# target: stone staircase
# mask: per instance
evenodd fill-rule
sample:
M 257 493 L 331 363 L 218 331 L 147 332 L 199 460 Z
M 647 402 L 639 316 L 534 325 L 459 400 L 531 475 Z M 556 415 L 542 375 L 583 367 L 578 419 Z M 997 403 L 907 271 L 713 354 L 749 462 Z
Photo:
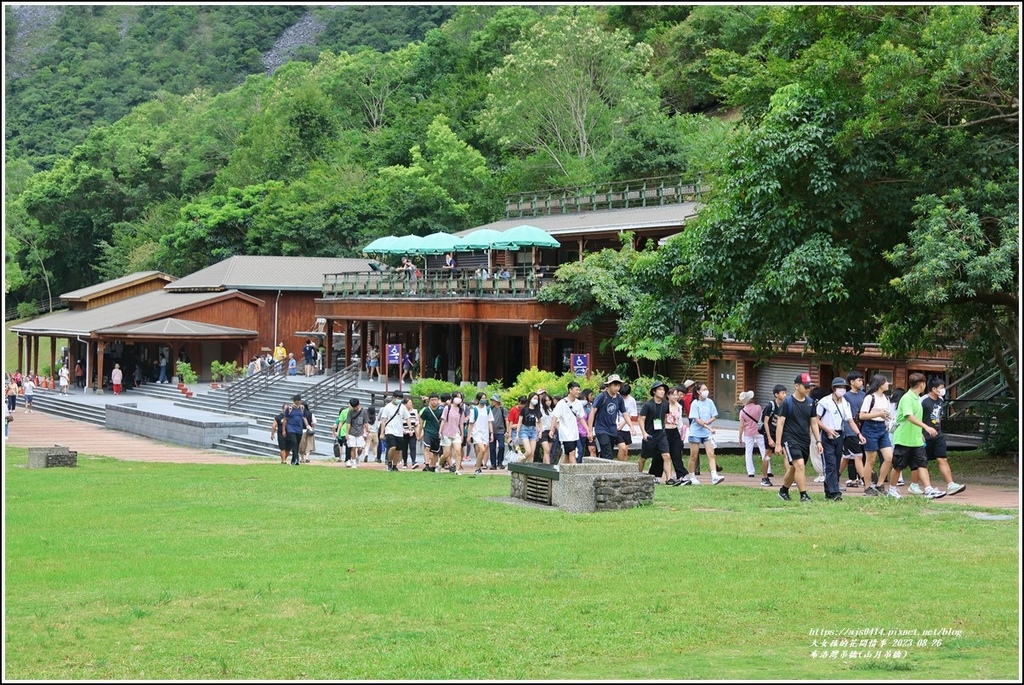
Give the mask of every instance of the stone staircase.
M 208 384 L 197 385 L 192 398 L 185 398 L 174 384 L 145 384 L 131 392 L 171 401 L 177 406 L 249 419 L 254 424 L 248 433 L 231 436 L 215 444 L 212 449 L 236 454 L 280 457 L 277 445 L 270 442 L 270 422 L 284 404 L 291 405 L 294 394 L 305 395 L 316 383 L 325 380 L 321 375 L 312 378 L 292 377 L 270 386 L 259 394 L 248 397 L 232 407 L 228 408 L 228 394 L 226 388 L 211 389 Z M 349 406 L 349 398 L 358 398 L 362 406 L 383 406 L 383 393 L 357 388 L 343 390 L 340 396 L 312 408 L 317 420 L 317 444 L 313 457 L 333 458 L 331 432 L 334 420 L 343 408 Z
M 100 426 L 105 426 L 106 409 L 102 406 L 84 405 L 70 401 L 56 390 L 42 389 L 36 389 L 33 398 L 33 411 L 45 413 Z M 17 399 L 17 411 L 22 412 L 25 406 L 24 397 L 20 395 Z

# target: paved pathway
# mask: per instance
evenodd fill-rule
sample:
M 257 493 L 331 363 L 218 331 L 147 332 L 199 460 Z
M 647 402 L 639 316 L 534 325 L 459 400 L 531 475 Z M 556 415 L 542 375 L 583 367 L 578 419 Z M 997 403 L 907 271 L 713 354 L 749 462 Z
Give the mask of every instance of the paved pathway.
M 45 447 L 60 444 L 80 453 L 109 456 L 120 460 L 181 463 L 250 465 L 276 463 L 275 458 L 233 456 L 225 453 L 170 444 L 40 412 L 26 413 L 20 406 L 5 444 L 17 447 Z M 1020 509 L 1019 484 L 983 485 L 968 482 L 968 487 L 963 493 L 936 500 L 940 503 L 961 504 L 998 508 Z M 715 487 L 736 486 L 760 488 L 758 479 L 747 478 L 744 474 L 726 473 L 726 483 Z M 309 464 L 344 469 L 342 464 L 329 460 L 315 460 Z M 360 466 L 376 470 L 384 470 L 383 464 L 369 463 Z M 507 475 L 507 471 L 484 471 L 487 476 Z M 820 485 L 814 484 L 810 492 L 820 497 Z

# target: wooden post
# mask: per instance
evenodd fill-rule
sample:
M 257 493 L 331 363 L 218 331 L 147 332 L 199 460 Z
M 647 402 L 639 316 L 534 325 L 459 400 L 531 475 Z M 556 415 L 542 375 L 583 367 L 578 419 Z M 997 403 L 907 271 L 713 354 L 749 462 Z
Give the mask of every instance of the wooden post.
M 539 329 L 532 325 L 529 328 L 529 337 L 528 341 L 529 353 L 529 364 L 530 368 L 539 368 L 540 338 L 540 333 Z
M 56 345 L 57 339 L 54 337 L 50 337 L 50 360 L 51 360 L 49 377 L 53 379 L 57 377 L 56 360 Z
M 487 325 L 482 323 L 478 325 L 479 334 L 478 343 L 478 381 L 487 382 Z
M 96 366 L 96 379 L 97 377 L 95 394 L 102 395 L 103 391 L 104 351 L 104 342 L 102 338 L 98 338 L 96 346 L 97 363 Z M 173 368 L 171 359 L 169 357 L 168 362 L 169 368 Z
M 419 362 L 419 374 L 420 379 L 430 377 L 424 372 L 429 366 L 429 360 L 428 351 L 426 348 L 426 322 L 421 320 L 419 324 L 419 340 L 418 345 L 420 361 Z
M 22 334 L 18 334 L 17 339 L 17 344 L 18 348 L 16 370 L 27 369 L 25 362 L 25 351 L 24 337 Z
M 471 351 L 471 322 L 463 322 L 461 325 L 461 358 L 462 378 L 463 382 L 469 380 L 470 361 Z
M 326 356 L 325 363 L 325 374 L 334 368 L 333 341 L 333 332 L 334 320 L 329 318 L 328 319 L 325 328 L 325 352 Z
M 33 359 L 33 363 L 31 367 L 38 375 L 40 356 L 39 358 L 40 337 L 36 335 L 32 336 Z
M 346 368 L 349 364 L 352 356 L 352 338 L 353 320 L 344 320 L 345 332 L 345 338 L 344 359 L 342 364 L 342 368 Z

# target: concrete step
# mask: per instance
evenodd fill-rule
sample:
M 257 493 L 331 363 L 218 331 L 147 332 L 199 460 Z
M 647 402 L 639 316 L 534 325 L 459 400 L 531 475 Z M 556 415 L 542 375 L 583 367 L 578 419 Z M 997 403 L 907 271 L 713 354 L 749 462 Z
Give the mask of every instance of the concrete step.
M 105 426 L 105 420 L 106 412 L 104 407 L 78 404 L 62 396 L 58 392 L 50 391 L 36 392 L 33 398 L 33 411 L 37 411 L 100 426 Z M 17 406 L 19 411 L 24 411 L 24 398 L 19 396 Z

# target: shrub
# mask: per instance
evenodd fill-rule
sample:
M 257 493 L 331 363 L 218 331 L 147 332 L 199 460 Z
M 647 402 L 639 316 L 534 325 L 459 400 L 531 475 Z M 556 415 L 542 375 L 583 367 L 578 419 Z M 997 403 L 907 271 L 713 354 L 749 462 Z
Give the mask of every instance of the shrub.
M 182 361 L 176 361 L 176 375 L 180 378 L 182 383 L 189 385 L 195 384 L 198 380 L 198 376 L 189 363 Z
M 36 316 L 38 309 L 36 302 L 32 301 L 19 303 L 16 308 L 18 318 L 30 318 Z
M 439 395 L 446 392 L 450 394 L 459 389 L 459 385 L 446 381 L 426 378 L 416 381 L 411 385 L 410 392 L 416 401 L 421 397 L 426 397 L 435 392 Z

